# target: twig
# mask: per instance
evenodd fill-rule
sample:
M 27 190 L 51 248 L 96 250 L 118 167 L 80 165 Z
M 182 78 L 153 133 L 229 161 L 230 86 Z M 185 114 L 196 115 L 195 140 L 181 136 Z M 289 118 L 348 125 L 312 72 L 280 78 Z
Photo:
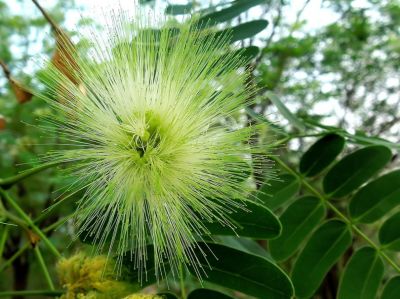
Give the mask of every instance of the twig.
M 183 265 L 181 262 L 179 265 L 179 275 L 180 281 L 181 295 L 182 299 L 186 299 L 186 293 L 184 277 L 184 272 Z
M 17 203 L 8 193 L 3 190 L 5 189 L 0 188 L 0 195 L 7 201 L 9 205 L 13 207 L 15 210 L 20 216 L 37 235 L 41 238 L 48 248 L 57 258 L 61 258 L 62 256 L 58 250 L 56 248 L 46 236 L 41 229 L 36 226 L 32 220 L 22 209 Z
M 60 296 L 65 293 L 64 292 L 59 290 L 25 290 L 21 291 L 8 291 L 0 292 L 0 297 L 19 296 L 49 296 L 56 297 Z
M 30 244 L 28 242 L 23 245 L 23 246 L 19 248 L 17 252 L 16 252 L 9 258 L 0 266 L 0 272 L 1 272 L 8 267 L 20 256 L 29 248 Z
M 16 259 L 22 254 L 29 248 L 31 244 L 28 242 L 26 242 L 16 253 L 4 262 L 5 263 L 0 266 L 0 272 L 1 272 L 5 269 L 12 264 L 12 262 Z M 66 216 L 66 217 L 62 219 L 61 219 L 54 223 L 43 229 L 43 232 L 46 233 L 50 231 L 56 227 L 60 224 L 61 220 L 65 221 L 65 218 L 69 217 L 71 216 Z
M 52 18 L 46 11 L 38 2 L 37 0 L 32 0 L 32 1 L 35 5 L 40 11 L 45 19 L 46 19 L 51 26 L 53 30 L 57 32 L 61 31 L 61 30 L 54 20 Z
M 5 244 L 7 240 L 8 235 L 8 231 L 9 227 L 7 226 L 5 226 L 2 231 L 1 233 L 0 240 L 0 259 L 1 261 L 1 257 L 2 257 L 5 246 Z
M 8 67 L 3 60 L 0 59 L 0 65 L 5 75 L 8 80 L 11 80 L 11 73 Z
M 35 246 L 34 251 L 40 266 L 42 270 L 46 280 L 48 284 L 50 289 L 53 290 L 55 289 L 50 275 L 39 248 L 39 246 Z
M 35 168 L 32 168 L 14 176 L 8 178 L 2 179 L 0 179 L 0 186 L 5 189 L 9 188 L 14 184 L 26 178 L 39 172 L 47 169 L 51 167 L 56 166 L 60 164 L 59 162 L 52 162 L 50 163 L 44 164 Z

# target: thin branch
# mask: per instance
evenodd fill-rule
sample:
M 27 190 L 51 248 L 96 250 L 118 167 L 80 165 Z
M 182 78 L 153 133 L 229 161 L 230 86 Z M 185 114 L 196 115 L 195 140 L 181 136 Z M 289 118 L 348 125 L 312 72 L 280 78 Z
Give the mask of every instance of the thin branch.
M 58 32 L 62 31 L 61 30 L 57 24 L 52 18 L 46 11 L 38 2 L 37 0 L 32 0 L 32 1 L 38 9 L 39 9 L 43 16 L 48 22 L 51 26 L 54 31 Z
M 30 247 L 30 245 L 27 241 L 23 246 L 19 248 L 17 252 L 16 252 L 2 264 L 0 266 L 0 273 L 7 268 L 19 257 Z
M 60 164 L 59 162 L 49 162 L 51 163 L 44 164 L 40 166 L 33 168 L 32 168 L 14 176 L 8 178 L 0 179 L 0 187 L 7 189 L 11 187 L 16 183 L 30 176 L 47 169 Z
M 27 249 L 31 247 L 31 243 L 27 242 L 25 244 L 21 246 L 19 250 L 12 256 L 8 259 L 1 265 L 0 266 L 0 273 L 12 264 L 14 260 L 15 260 L 27 250 Z M 66 216 L 66 217 L 54 223 L 43 229 L 43 232 L 46 233 L 52 230 L 57 227 L 61 224 L 61 220 L 66 220 L 65 218 L 69 217 L 70 216 Z
M 54 285 L 53 283 L 50 275 L 39 248 L 39 246 L 35 246 L 34 250 L 36 257 L 44 275 L 47 282 L 51 290 L 55 290 Z
M 65 292 L 58 290 L 26 290 L 22 291 L 8 291 L 0 292 L 0 297 L 19 296 L 47 296 L 58 297 L 64 294 Z
M 266 42 L 266 44 L 264 48 L 267 48 L 270 44 L 276 32 L 277 27 L 281 20 L 282 10 L 283 1 L 282 0 L 279 2 L 278 9 L 278 14 L 276 18 L 274 19 L 272 31 Z M 258 56 L 254 62 L 254 68 L 261 62 L 264 56 L 265 51 L 261 51 L 261 52 Z
M 9 227 L 7 226 L 2 229 L 2 230 L 0 238 L 0 261 L 4 251 L 5 245 L 7 240 Z
M 56 248 L 46 236 L 41 229 L 36 226 L 33 221 L 23 210 L 18 204 L 8 193 L 3 190 L 5 189 L 0 188 L 0 194 L 3 199 L 7 201 L 9 205 L 13 207 L 15 210 L 20 216 L 27 224 L 40 238 L 45 243 L 48 248 L 57 258 L 61 258 L 62 256 L 58 250 Z
M 298 11 L 296 15 L 295 24 L 297 24 L 300 20 L 301 16 L 310 2 L 312 0 L 306 0 L 302 8 Z M 289 32 L 289 36 L 293 36 L 292 35 L 294 32 L 296 26 L 292 26 L 291 30 Z
M 0 65 L 5 75 L 8 80 L 11 80 L 11 73 L 8 67 L 3 60 L 0 59 Z
M 276 33 L 276 30 L 281 20 L 282 16 L 282 11 L 283 1 L 280 1 L 278 7 L 278 13 L 276 18 L 274 19 L 272 31 L 266 42 L 266 44 L 265 48 L 267 48 L 270 44 L 272 41 L 272 40 Z
M 181 262 L 179 265 L 179 275 L 180 281 L 181 295 L 182 299 L 186 299 L 186 291 L 184 277 L 184 270 L 183 265 Z

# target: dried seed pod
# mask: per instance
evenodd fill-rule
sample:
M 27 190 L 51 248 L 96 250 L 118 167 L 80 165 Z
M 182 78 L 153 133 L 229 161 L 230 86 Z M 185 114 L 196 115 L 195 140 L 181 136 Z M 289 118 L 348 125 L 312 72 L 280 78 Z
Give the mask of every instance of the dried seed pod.
M 25 103 L 31 100 L 33 96 L 33 94 L 23 87 L 21 83 L 12 78 L 10 78 L 9 82 L 18 102 L 21 104 Z

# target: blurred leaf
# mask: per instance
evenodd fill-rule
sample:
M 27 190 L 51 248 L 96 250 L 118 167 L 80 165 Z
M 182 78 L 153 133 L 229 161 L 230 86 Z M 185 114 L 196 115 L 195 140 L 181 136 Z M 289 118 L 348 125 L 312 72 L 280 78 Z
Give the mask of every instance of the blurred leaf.
M 355 190 L 379 171 L 391 160 L 391 152 L 387 147 L 381 146 L 370 146 L 358 150 L 346 156 L 332 167 L 326 175 L 323 181 L 323 188 L 325 193 L 333 197 L 341 197 L 346 195 Z
M 382 299 L 397 299 L 399 298 L 400 290 L 400 276 L 396 276 L 396 277 L 391 278 L 386 284 L 383 291 L 381 298 Z
M 255 297 L 261 298 L 278 299 L 290 299 L 293 294 L 293 288 L 289 279 L 283 271 L 273 263 L 266 259 L 247 253 L 221 245 L 209 243 L 205 244 L 200 242 L 197 255 L 206 275 L 203 275 L 205 280 L 224 287 L 230 288 Z M 206 253 L 212 251 L 206 261 L 202 252 Z M 189 269 L 192 274 L 197 275 L 194 269 L 191 266 Z
M 176 5 L 171 4 L 166 7 L 165 12 L 166 14 L 173 15 L 177 15 L 188 14 L 193 7 L 193 3 L 189 3 L 185 4 L 174 4 Z
M 236 26 L 221 30 L 221 31 L 216 32 L 214 38 L 218 38 L 222 36 L 229 36 L 228 41 L 231 43 L 253 37 L 254 36 L 258 33 L 262 31 L 267 27 L 268 23 L 268 21 L 264 20 L 254 20 L 256 21 L 252 21 L 240 24 Z
M 284 117 L 295 127 L 301 132 L 305 131 L 306 128 L 302 121 L 295 116 L 283 103 L 275 94 L 271 92 L 267 92 L 266 95 L 271 102 L 272 102 L 282 115 Z
M 371 182 L 358 191 L 352 199 L 349 206 L 349 211 L 352 218 L 359 222 L 368 223 L 376 221 L 387 213 L 392 209 L 400 204 L 400 169 L 386 174 Z
M 236 235 L 259 239 L 270 239 L 279 236 L 281 229 L 281 225 L 277 217 L 267 208 L 255 203 L 247 202 L 246 207 L 250 212 L 239 210 L 229 216 L 233 224 L 237 226 L 235 230 L 225 225 L 215 222 L 211 223 L 207 222 L 203 223 L 212 235 Z
M 353 254 L 346 266 L 339 286 L 338 299 L 375 299 L 377 294 L 378 288 L 384 272 L 384 266 L 382 261 L 376 250 L 370 247 L 363 247 Z
M 187 299 L 233 299 L 233 298 L 227 295 L 217 291 L 208 289 L 195 289 L 197 290 L 193 290 L 188 296 Z
M 221 70 L 219 74 L 220 75 L 225 74 L 232 70 L 232 66 L 226 65 L 226 55 L 231 55 L 232 59 L 236 59 L 236 60 L 241 62 L 234 66 L 237 68 L 247 66 L 259 53 L 259 48 L 255 46 L 248 46 L 250 47 L 245 47 L 238 50 L 233 51 L 230 53 L 224 53 L 216 63 L 216 65 L 220 65 L 221 66 Z
M 238 16 L 252 7 L 260 4 L 264 4 L 266 0 L 238 0 L 231 2 L 231 6 L 228 7 L 215 12 L 210 13 L 201 17 L 197 22 L 203 26 L 213 26 L 219 23 L 223 22 L 228 21 Z
M 157 295 L 161 297 L 163 299 L 178 299 L 178 298 L 175 294 L 171 293 L 158 293 Z
M 379 239 L 380 243 L 384 246 L 385 249 L 400 251 L 400 212 L 397 212 L 384 222 L 380 229 L 379 234 Z
M 241 57 L 244 63 L 244 65 L 248 63 L 252 60 L 256 58 L 259 53 L 259 48 L 255 46 L 248 46 L 235 51 L 234 52 L 234 57 L 239 56 Z
M 344 146 L 345 142 L 344 138 L 336 134 L 328 134 L 321 138 L 315 143 L 305 152 L 301 158 L 300 163 L 299 169 L 301 173 L 309 177 L 315 176 L 329 166 L 342 151 Z
M 279 177 L 279 180 L 272 180 L 262 186 L 257 194 L 257 198 L 263 201 L 265 205 L 271 209 L 275 209 L 280 206 L 284 203 L 289 201 L 298 191 L 300 187 L 300 183 L 295 176 L 288 174 L 284 174 Z
M 282 225 L 282 234 L 276 239 L 269 241 L 269 247 L 272 257 L 279 261 L 284 260 L 291 256 L 306 239 L 309 234 L 314 230 L 323 218 L 325 214 L 325 208 L 320 199 L 312 196 L 306 196 L 298 199 L 286 209 L 280 218 Z
M 326 274 L 336 262 L 344 253 L 351 244 L 352 239 L 350 231 L 346 223 L 339 220 L 329 220 L 319 227 L 313 234 L 299 255 L 296 261 L 291 275 L 293 284 L 294 284 L 296 296 L 300 298 L 309 298 L 314 294 L 321 284 Z

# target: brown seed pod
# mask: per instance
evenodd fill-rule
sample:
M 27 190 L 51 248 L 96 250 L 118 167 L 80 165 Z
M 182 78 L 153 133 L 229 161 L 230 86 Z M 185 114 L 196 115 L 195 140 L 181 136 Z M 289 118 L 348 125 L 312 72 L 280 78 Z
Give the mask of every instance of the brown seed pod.
M 14 93 L 19 103 L 22 104 L 31 100 L 33 96 L 33 94 L 23 87 L 21 83 L 10 77 L 9 82 Z
M 78 70 L 78 65 L 74 57 L 75 48 L 72 42 L 66 34 L 66 33 L 61 30 L 57 28 L 54 31 L 56 42 L 56 46 L 55 51 L 51 60 L 54 66 L 74 84 L 79 85 L 78 79 L 76 75 L 76 71 Z
M 5 116 L 0 115 L 0 131 L 5 129 L 6 127 L 6 121 L 4 117 Z

